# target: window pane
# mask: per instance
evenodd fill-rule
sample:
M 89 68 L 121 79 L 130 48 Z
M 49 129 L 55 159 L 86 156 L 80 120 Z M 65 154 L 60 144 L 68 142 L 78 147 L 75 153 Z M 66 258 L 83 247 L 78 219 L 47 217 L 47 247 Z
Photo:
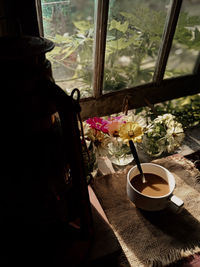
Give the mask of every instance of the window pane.
M 104 76 L 104 93 L 121 89 L 131 87 L 152 81 L 153 74 L 163 31 L 166 17 L 169 5 L 169 0 L 138 0 L 134 1 L 130 0 L 110 0 L 110 6 L 106 47 L 106 52 Z
M 175 34 L 167 65 L 164 78 L 174 77 L 192 73 L 200 48 L 200 1 L 198 0 L 191 1 L 187 0 L 183 2 Z
M 70 93 L 73 88 L 78 87 L 81 92 L 81 97 L 91 95 L 92 73 L 93 38 L 94 34 L 94 0 L 64 0 L 66 1 L 58 0 L 42 0 L 42 10 L 43 18 L 44 36 L 55 42 L 55 47 L 51 52 L 47 53 L 47 58 L 52 62 L 53 75 L 58 85 L 59 85 L 65 90 Z

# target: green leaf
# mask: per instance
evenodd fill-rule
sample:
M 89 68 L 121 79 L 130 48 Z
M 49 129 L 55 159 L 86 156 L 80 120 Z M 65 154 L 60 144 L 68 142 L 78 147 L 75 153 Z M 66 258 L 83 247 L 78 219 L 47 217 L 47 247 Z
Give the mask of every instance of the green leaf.
M 71 43 L 72 42 L 72 38 L 67 36 L 63 36 L 58 34 L 57 33 L 53 41 L 57 43 Z
M 111 52 L 111 51 L 124 49 L 128 47 L 132 44 L 136 44 L 137 40 L 136 38 L 138 37 L 134 36 L 129 39 L 128 40 L 124 38 L 120 38 L 116 40 L 107 42 L 107 50 Z
M 132 13 L 124 12 L 120 12 L 121 15 L 128 19 L 133 19 L 133 14 Z
M 70 56 L 76 49 L 76 47 L 73 48 L 69 47 L 65 49 L 62 51 L 62 54 L 64 54 L 64 58 L 63 56 L 61 60 L 63 60 Z
M 119 21 L 117 21 L 113 19 L 111 22 L 109 30 L 116 29 L 121 32 L 124 33 L 127 31 L 129 25 L 128 21 L 126 21 L 123 23 L 122 23 Z
M 180 103 L 182 105 L 180 106 L 190 105 L 191 104 L 191 100 L 190 97 L 186 97 L 182 99 L 184 100 Z
M 78 29 L 82 32 L 84 32 L 90 29 L 91 27 L 92 29 L 92 26 L 90 22 L 88 21 L 74 21 L 73 23 L 77 29 Z

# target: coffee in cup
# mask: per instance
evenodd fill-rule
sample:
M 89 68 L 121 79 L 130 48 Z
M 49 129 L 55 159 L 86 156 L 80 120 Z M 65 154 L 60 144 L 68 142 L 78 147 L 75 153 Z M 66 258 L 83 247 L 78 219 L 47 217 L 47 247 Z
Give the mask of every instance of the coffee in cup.
M 162 178 L 162 177 L 152 173 L 145 173 L 145 178 L 146 182 L 144 183 L 142 180 L 141 174 L 139 174 L 133 177 L 130 182 L 131 182 L 131 185 L 141 193 L 148 196 L 154 196 L 152 197 L 158 196 L 162 196 L 168 194 L 170 190 L 167 181 Z
M 175 180 L 173 174 L 163 167 L 159 165 L 151 163 L 143 163 L 141 164 L 145 177 L 146 181 L 144 184 L 141 177 L 141 175 L 138 170 L 137 165 L 130 169 L 127 175 L 127 194 L 130 200 L 134 203 L 136 207 L 149 211 L 155 211 L 164 209 L 169 206 L 173 211 L 178 212 L 183 205 L 183 201 L 177 197 L 173 195 L 174 187 L 175 189 Z

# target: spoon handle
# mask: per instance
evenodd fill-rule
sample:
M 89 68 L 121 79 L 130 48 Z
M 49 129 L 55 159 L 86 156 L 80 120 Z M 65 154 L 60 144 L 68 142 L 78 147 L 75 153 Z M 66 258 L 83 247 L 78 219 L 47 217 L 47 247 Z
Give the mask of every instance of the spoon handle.
M 134 157 L 134 161 L 135 161 L 140 172 L 140 174 L 144 175 L 143 174 L 143 173 L 140 163 L 136 149 L 134 144 L 132 140 L 129 140 L 129 143 L 131 151 Z

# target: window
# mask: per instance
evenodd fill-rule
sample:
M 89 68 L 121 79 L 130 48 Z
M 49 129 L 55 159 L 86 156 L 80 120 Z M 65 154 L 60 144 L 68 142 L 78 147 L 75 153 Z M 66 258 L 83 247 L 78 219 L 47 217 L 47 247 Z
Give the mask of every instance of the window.
M 82 117 L 103 116 L 121 111 L 124 97 L 128 98 L 128 104 L 130 109 L 136 108 L 183 96 L 190 95 L 200 92 L 200 2 L 185 0 L 110 0 L 37 0 L 41 32 L 47 38 L 53 40 L 56 46 L 47 56 L 52 63 L 54 79 L 67 92 L 76 87 L 80 89 L 81 95 Z

